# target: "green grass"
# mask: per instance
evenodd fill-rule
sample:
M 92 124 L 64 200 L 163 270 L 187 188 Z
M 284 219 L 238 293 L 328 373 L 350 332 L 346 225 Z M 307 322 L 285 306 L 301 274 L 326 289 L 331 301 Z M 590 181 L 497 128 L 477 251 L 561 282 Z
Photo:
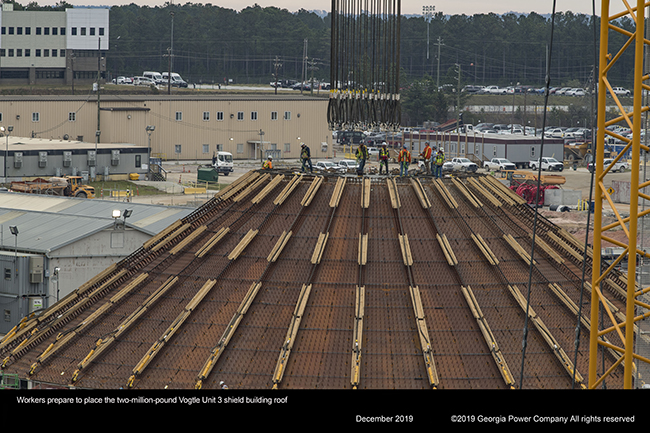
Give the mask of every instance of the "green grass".
M 127 189 L 140 196 L 145 196 L 166 195 L 167 193 L 152 186 L 141 185 L 128 181 L 97 181 L 93 182 L 89 182 L 89 185 L 95 188 L 95 193 L 98 197 L 101 193 L 102 188 L 104 192 L 104 196 L 108 196 L 112 190 L 119 191 L 126 191 Z

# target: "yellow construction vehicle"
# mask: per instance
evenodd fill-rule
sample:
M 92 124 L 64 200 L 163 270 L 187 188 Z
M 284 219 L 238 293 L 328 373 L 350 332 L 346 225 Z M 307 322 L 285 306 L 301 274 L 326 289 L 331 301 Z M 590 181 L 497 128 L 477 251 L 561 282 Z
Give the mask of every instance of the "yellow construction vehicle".
M 62 177 L 53 177 L 49 179 L 38 178 L 30 181 L 16 181 L 11 183 L 11 190 L 16 192 L 51 195 L 62 196 L 69 196 L 81 198 L 95 198 L 95 192 L 93 187 L 88 185 L 84 184 L 81 176 L 64 176 Z

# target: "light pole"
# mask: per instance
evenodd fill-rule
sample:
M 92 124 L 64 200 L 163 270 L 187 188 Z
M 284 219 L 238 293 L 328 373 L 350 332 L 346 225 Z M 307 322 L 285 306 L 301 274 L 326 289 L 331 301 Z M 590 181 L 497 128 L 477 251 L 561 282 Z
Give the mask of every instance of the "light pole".
M 147 179 L 150 180 L 149 177 L 149 173 L 151 173 L 150 157 L 151 151 L 151 135 L 154 130 L 155 130 L 155 126 L 153 125 L 149 125 L 145 128 L 148 135 L 148 142 L 147 169 Z
M 422 9 L 422 13 L 427 24 L 427 60 L 429 60 L 429 25 L 435 10 L 435 6 L 423 6 Z
M 5 178 L 4 182 L 7 183 L 7 178 L 8 178 L 7 174 L 8 168 L 8 139 L 10 134 L 13 130 L 13 127 L 14 126 L 10 125 L 5 128 L 4 126 L 0 126 L 0 132 L 4 133 L 6 137 L 6 146 L 5 157 L 4 166 L 5 164 L 4 171 L 4 178 Z

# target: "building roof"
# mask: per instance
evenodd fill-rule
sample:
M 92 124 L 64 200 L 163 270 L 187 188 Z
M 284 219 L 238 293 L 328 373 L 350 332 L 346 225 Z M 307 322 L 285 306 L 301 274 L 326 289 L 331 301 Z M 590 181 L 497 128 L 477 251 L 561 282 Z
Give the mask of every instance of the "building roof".
M 112 210 L 132 209 L 132 214 L 126 221 L 126 226 L 153 236 L 177 220 L 185 217 L 196 209 L 186 207 L 117 202 L 108 200 L 92 200 L 69 197 L 57 197 L 5 192 L 0 192 L 0 226 L 2 233 L 1 245 L 5 248 L 13 249 L 16 241 L 10 233 L 9 226 L 17 226 L 19 230 L 18 240 L 18 249 L 25 252 L 48 253 L 114 225 Z
M 222 380 L 231 389 L 568 389 L 587 385 L 589 333 L 586 328 L 579 334 L 581 350 L 575 351 L 576 323 L 589 323 L 590 297 L 583 295 L 584 244 L 540 216 L 519 197 L 490 175 L 467 174 L 434 181 L 430 176 L 399 178 L 378 176 L 302 175 L 280 170 L 249 172 L 197 210 L 150 240 L 137 252 L 85 284 L 53 306 L 26 321 L 0 341 L 0 356 L 4 372 L 37 382 L 82 388 L 187 389 L 218 389 Z M 625 277 L 613 269 L 601 283 L 601 290 L 614 293 Z M 616 364 L 616 352 L 603 352 L 603 372 Z M 622 376 L 609 375 L 607 388 L 623 388 Z M 624 300 L 612 297 L 612 308 L 622 309 Z M 591 269 L 587 266 L 585 278 L 591 281 Z M 521 342 L 527 325 L 526 346 Z

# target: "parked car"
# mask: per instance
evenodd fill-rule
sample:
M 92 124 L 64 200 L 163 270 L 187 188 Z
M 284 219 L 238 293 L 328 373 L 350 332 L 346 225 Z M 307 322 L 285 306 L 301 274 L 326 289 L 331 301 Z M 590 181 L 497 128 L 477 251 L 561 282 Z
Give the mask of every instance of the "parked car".
M 368 147 L 368 152 L 369 156 L 379 155 L 379 148 L 375 147 Z
M 627 163 L 619 160 L 616 164 L 614 164 L 610 170 L 612 172 L 622 172 L 628 169 L 628 167 Z M 608 158 L 603 160 L 603 164 L 605 168 L 606 168 L 611 165 L 614 161 L 614 159 Z M 588 170 L 592 173 L 595 168 L 596 167 L 592 164 L 594 163 L 589 163 L 588 166 Z
M 341 166 L 337 164 L 332 161 L 317 161 L 314 165 L 314 169 L 321 171 L 337 172 L 341 171 Z
M 565 128 L 551 128 L 544 132 L 544 135 L 548 138 L 564 138 L 564 134 Z
M 339 160 L 338 165 L 345 171 L 354 170 L 355 172 L 358 166 L 358 165 L 356 160 Z
M 613 93 L 619 96 L 631 96 L 631 91 L 622 87 L 614 87 L 613 89 Z
M 171 73 L 171 78 L 169 78 L 169 74 L 168 72 L 164 72 L 160 75 L 162 76 L 163 84 L 166 84 L 170 82 L 173 87 L 181 87 L 185 88 L 188 87 L 188 83 L 183 80 L 181 76 L 177 73 Z
M 154 86 L 156 85 L 154 81 L 150 78 L 137 76 L 138 77 L 134 77 L 133 82 L 134 86 Z
M 563 163 L 559 161 L 554 158 L 548 157 L 543 157 L 542 159 L 541 166 L 542 170 L 557 171 L 563 171 L 564 165 Z M 539 159 L 537 160 L 531 160 L 529 163 L 529 167 L 534 170 L 538 168 L 540 163 Z
M 488 170 L 495 170 L 499 171 L 504 170 L 516 170 L 516 165 L 507 159 L 503 158 L 494 158 L 489 161 L 484 161 L 484 168 Z
M 492 86 L 486 86 L 483 90 L 484 93 L 493 94 L 505 94 L 507 93 L 507 89 L 494 85 L 490 85 Z
M 455 171 L 472 172 L 476 172 L 479 166 L 467 158 L 459 157 L 455 157 L 457 158 L 452 158 L 451 162 L 453 166 L 453 170 Z

